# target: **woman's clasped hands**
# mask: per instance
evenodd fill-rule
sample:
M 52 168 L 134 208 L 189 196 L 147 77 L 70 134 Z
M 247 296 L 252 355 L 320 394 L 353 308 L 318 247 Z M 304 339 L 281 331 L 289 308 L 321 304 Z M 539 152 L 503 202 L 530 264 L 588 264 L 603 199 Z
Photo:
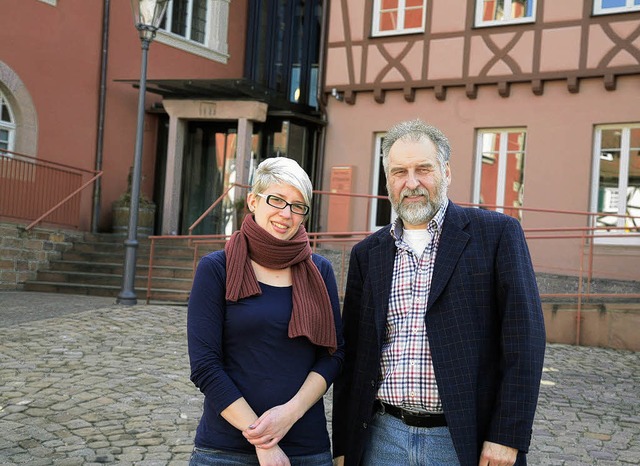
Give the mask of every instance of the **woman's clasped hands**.
M 268 466 L 290 466 L 288 458 L 277 444 L 287 433 L 297 419 L 284 405 L 280 405 L 268 410 L 264 413 L 252 424 L 242 431 L 244 437 L 256 448 L 256 452 L 261 465 Z

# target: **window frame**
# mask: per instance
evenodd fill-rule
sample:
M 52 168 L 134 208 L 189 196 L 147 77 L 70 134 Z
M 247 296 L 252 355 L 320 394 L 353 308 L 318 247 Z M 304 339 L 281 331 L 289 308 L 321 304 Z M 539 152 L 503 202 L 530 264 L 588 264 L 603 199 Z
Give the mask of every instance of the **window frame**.
M 512 133 L 524 133 L 525 137 L 525 142 L 522 150 L 515 152 L 524 154 L 524 159 L 521 161 L 522 165 L 522 181 L 519 188 L 523 193 L 525 182 L 524 177 L 526 160 L 528 132 L 526 127 L 520 126 L 514 127 L 488 128 L 482 128 L 476 129 L 476 146 L 474 158 L 474 179 L 472 199 L 472 203 L 482 207 L 480 200 L 480 196 L 482 189 L 482 176 L 483 154 L 484 150 L 483 143 L 483 134 L 500 134 L 500 144 L 498 162 L 498 167 L 495 205 L 500 207 L 496 207 L 495 210 L 502 213 L 508 209 L 518 210 L 518 206 L 509 206 L 505 205 L 507 181 L 507 172 L 508 156 L 512 151 L 508 151 L 508 135 Z M 517 219 L 522 221 L 524 216 L 524 210 L 519 210 L 520 214 Z M 522 197 L 520 207 L 524 207 L 524 201 Z M 492 206 L 487 208 L 495 209 Z M 494 204 L 485 204 L 490 206 Z
M 518 24 L 526 24 L 535 23 L 536 19 L 536 12 L 538 4 L 538 0 L 528 0 L 532 2 L 531 11 L 531 16 L 519 18 L 511 18 L 499 20 L 495 20 L 487 21 L 483 20 L 484 4 L 485 0 L 476 0 L 475 3 L 475 22 L 474 20 L 475 27 L 487 27 L 504 26 Z M 509 2 L 509 8 L 505 9 L 511 16 L 511 6 L 515 0 L 505 0 L 505 2 Z
M 635 0 L 626 0 L 626 5 L 621 7 L 615 7 L 605 8 L 602 6 L 603 0 L 594 0 L 593 7 L 593 15 L 603 15 L 612 14 L 627 13 L 636 11 L 640 11 L 640 4 L 634 4 Z
M 593 215 L 590 226 L 597 227 L 596 220 L 599 212 L 598 207 L 600 183 L 600 163 L 602 148 L 602 130 L 621 129 L 620 164 L 618 175 L 618 191 L 624 188 L 625 193 L 629 183 L 629 159 L 631 151 L 630 140 L 630 129 L 640 129 L 640 122 L 637 123 L 596 125 L 594 129 L 592 163 L 592 171 L 590 211 Z M 609 237 L 605 235 L 620 235 L 624 230 L 608 231 L 605 226 L 593 232 L 598 236 L 594 238 L 594 243 L 604 245 L 640 245 L 640 235 L 636 232 L 630 232 L 628 237 Z M 626 194 L 618 199 L 618 215 L 627 210 Z M 625 227 L 624 218 L 618 217 L 615 227 Z M 627 176 L 623 180 L 623 175 Z
M 372 166 L 373 168 L 372 173 L 371 194 L 376 196 L 380 195 L 380 186 L 379 182 L 381 173 L 379 172 L 383 169 L 382 158 L 383 160 L 382 144 L 387 132 L 378 132 L 374 134 L 374 160 Z M 382 202 L 384 200 L 377 198 L 372 198 L 369 211 L 368 227 L 370 231 L 376 231 L 390 223 L 394 222 L 397 216 L 395 209 L 391 205 L 391 215 L 387 222 L 382 224 L 377 224 L 378 202 Z M 386 183 L 384 187 L 386 190 Z
M 428 4 L 427 0 L 422 0 L 423 6 L 422 23 L 420 27 L 412 28 L 404 28 L 391 31 L 380 31 L 379 27 L 382 8 L 381 9 L 382 0 L 374 0 L 372 14 L 372 26 L 371 33 L 372 37 L 381 37 L 424 33 L 426 29 L 426 16 Z M 406 0 L 398 0 L 398 15 L 402 20 L 403 26 L 406 8 Z
M 230 0 L 206 0 L 207 13 L 206 14 L 205 37 L 204 43 L 199 42 L 186 37 L 163 28 L 158 29 L 155 40 L 166 45 L 225 64 L 227 63 L 229 58 L 228 47 L 228 29 Z M 187 30 L 190 34 L 191 17 L 193 4 L 193 0 L 183 0 L 188 2 L 187 21 Z M 172 8 L 174 0 L 170 0 L 164 20 L 164 24 L 170 24 Z
M 5 156 L 13 157 L 11 153 L 6 153 L 5 151 L 11 152 L 15 151 L 16 130 L 16 125 L 15 114 L 8 99 L 0 88 L 0 117 L 1 119 L 1 112 L 2 106 L 6 107 L 9 114 L 10 121 L 8 122 L 0 119 L 0 128 L 1 129 L 8 131 L 7 148 L 5 149 L 0 148 L 0 152 L 4 153 Z

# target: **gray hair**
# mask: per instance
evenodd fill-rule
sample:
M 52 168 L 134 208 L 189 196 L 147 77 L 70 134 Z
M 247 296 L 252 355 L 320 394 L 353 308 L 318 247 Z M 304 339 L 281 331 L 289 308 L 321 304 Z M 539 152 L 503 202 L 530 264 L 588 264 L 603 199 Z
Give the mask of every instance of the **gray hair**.
M 251 191 L 255 193 L 261 194 L 273 184 L 281 184 L 293 186 L 302 194 L 305 204 L 311 207 L 312 191 L 312 184 L 307 173 L 304 170 L 295 160 L 284 157 L 275 157 L 273 158 L 268 158 L 259 164 L 254 174 Z
M 427 124 L 419 119 L 415 119 L 398 123 L 389 130 L 384 137 L 382 146 L 383 154 L 383 166 L 386 174 L 388 175 L 389 159 L 389 152 L 394 143 L 400 140 L 408 142 L 417 142 L 423 139 L 429 139 L 436 146 L 438 158 L 443 168 L 445 163 L 449 161 L 451 149 L 447 137 L 437 128 Z

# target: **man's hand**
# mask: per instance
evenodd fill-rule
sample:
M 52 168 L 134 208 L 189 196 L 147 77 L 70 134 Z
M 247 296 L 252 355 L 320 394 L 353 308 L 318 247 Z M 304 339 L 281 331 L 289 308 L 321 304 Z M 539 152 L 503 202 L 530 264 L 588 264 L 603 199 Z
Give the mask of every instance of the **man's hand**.
M 271 448 L 267 449 L 261 448 L 256 448 L 256 452 L 259 462 L 260 466 L 290 466 L 290 462 L 288 458 L 278 445 L 276 445 Z
M 344 466 L 344 456 L 339 456 L 333 459 L 333 466 Z
M 244 437 L 253 445 L 259 449 L 269 449 L 276 445 L 286 434 L 295 422 L 297 420 L 290 411 L 285 408 L 283 404 L 268 410 L 247 428 L 242 431 Z
M 484 441 L 479 463 L 479 466 L 513 466 L 517 458 L 518 449 L 486 441 Z

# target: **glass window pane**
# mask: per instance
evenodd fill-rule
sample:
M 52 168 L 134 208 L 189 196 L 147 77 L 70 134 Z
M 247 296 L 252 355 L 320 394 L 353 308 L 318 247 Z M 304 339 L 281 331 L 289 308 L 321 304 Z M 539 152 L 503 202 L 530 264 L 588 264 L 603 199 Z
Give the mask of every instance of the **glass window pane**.
M 393 31 L 397 29 L 397 15 L 398 15 L 397 11 L 390 11 L 386 12 L 382 12 L 380 15 L 379 30 L 382 31 Z
M 482 139 L 482 151 L 481 155 L 482 159 L 481 167 L 480 198 L 479 203 L 487 205 L 497 205 L 497 188 L 498 184 L 499 158 L 500 141 L 501 137 L 500 133 L 484 133 Z
M 633 227 L 637 232 L 640 227 L 640 150 L 638 147 L 640 136 L 640 128 L 632 130 L 632 146 L 634 137 L 635 139 L 636 147 L 631 149 L 629 159 L 629 175 L 626 200 L 626 211 L 627 215 L 638 218 L 626 218 L 625 227 Z M 633 135 L 635 132 L 635 138 Z
M 619 185 L 620 181 L 619 177 L 620 165 L 620 151 L 612 150 L 603 151 L 600 156 L 599 188 L 598 195 L 598 212 L 605 212 L 617 214 L 619 202 Z M 598 225 L 609 226 L 615 226 L 617 223 L 617 218 L 612 216 L 598 216 L 596 220 Z
M 410 9 L 406 10 L 405 15 L 405 21 L 404 28 L 407 29 L 422 28 L 423 11 L 421 7 L 416 9 Z
M 512 18 L 521 18 L 531 16 L 529 12 L 531 10 L 530 1 L 528 0 L 513 0 L 511 6 L 511 12 Z
M 626 0 L 602 0 L 602 7 L 603 9 L 614 8 L 618 8 L 626 6 Z
M 0 103 L 1 105 L 1 110 L 0 115 L 1 113 L 0 121 L 11 123 L 11 118 L 9 112 L 8 107 L 2 103 Z
M 388 10 L 393 9 L 397 10 L 398 8 L 398 0 L 382 0 L 381 3 L 381 10 Z
M 174 0 L 173 2 L 172 11 L 171 32 L 186 37 L 186 25 L 188 4 L 188 0 Z
M 388 199 L 375 199 L 376 207 L 376 211 L 375 226 L 382 226 L 389 223 L 392 215 L 392 210 L 390 201 Z M 379 196 L 387 196 L 386 179 L 382 159 L 382 152 L 381 150 L 377 157 L 379 166 L 377 185 L 377 191 L 375 194 Z M 379 145 L 381 149 L 384 140 L 385 139 L 381 137 Z
M 601 140 L 602 138 L 601 147 L 603 149 L 615 149 L 620 150 L 621 146 L 622 130 L 618 128 L 614 129 L 602 130 L 601 135 L 602 133 Z
M 505 190 L 505 197 L 504 202 L 505 208 L 504 213 L 512 216 L 521 220 L 522 211 L 514 209 L 509 209 L 510 206 L 518 207 L 522 207 L 523 203 L 524 183 L 524 158 L 525 154 L 522 152 L 508 154 L 507 159 Z
M 504 0 L 485 0 L 483 8 L 483 21 L 489 21 L 502 20 L 504 11 Z
M 207 19 L 207 0 L 193 0 L 191 27 L 191 32 L 190 39 L 204 44 L 205 38 Z

